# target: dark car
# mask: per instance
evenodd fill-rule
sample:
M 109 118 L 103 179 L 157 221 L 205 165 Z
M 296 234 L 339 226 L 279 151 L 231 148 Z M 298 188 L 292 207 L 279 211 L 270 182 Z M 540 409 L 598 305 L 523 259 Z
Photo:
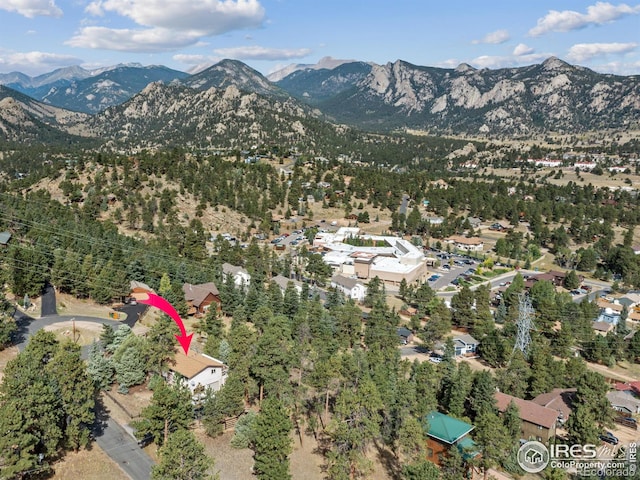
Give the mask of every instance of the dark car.
M 615 436 L 610 431 L 606 431 L 603 435 L 602 433 L 599 438 L 603 441 L 607 443 L 609 443 L 613 445 L 617 445 L 619 443 L 619 439 Z

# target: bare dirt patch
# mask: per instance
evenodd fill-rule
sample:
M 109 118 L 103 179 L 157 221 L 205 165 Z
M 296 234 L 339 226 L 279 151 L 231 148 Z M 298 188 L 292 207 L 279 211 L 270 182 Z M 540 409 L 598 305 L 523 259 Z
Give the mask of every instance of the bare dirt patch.
M 83 299 L 79 299 L 72 295 L 61 293 L 56 293 L 56 306 L 59 315 L 73 315 L 95 317 L 107 319 L 109 318 L 109 313 L 114 310 L 109 306 L 103 305 L 99 305 L 89 300 Z
M 54 480 L 68 480 L 72 479 L 95 480 L 128 480 L 129 478 L 119 467 L 116 463 L 111 460 L 95 442 L 90 450 L 82 450 L 76 453 L 72 452 L 66 454 L 62 460 L 53 465 L 55 473 L 51 478 Z
M 70 340 L 82 346 L 89 345 L 94 341 L 99 339 L 102 329 L 102 325 L 89 322 L 79 321 L 64 321 L 49 326 L 45 326 L 43 330 L 54 332 L 58 340 Z
M 196 429 L 196 435 L 205 446 L 206 451 L 215 461 L 214 470 L 219 472 L 220 478 L 226 480 L 251 480 L 255 478 L 252 473 L 253 463 L 253 451 L 249 449 L 236 449 L 230 446 L 230 442 L 234 431 L 227 431 L 221 436 L 212 439 L 206 435 L 202 429 Z M 299 436 L 293 435 L 293 451 L 290 457 L 290 470 L 293 480 L 323 480 L 328 477 L 325 470 L 326 462 L 315 438 L 309 435 L 303 435 L 301 445 Z M 388 480 L 392 479 L 383 463 L 388 456 L 386 452 L 379 452 L 373 447 L 369 453 L 372 460 L 372 470 L 366 477 L 372 480 Z
M 134 419 L 138 418 L 142 410 L 151 403 L 152 392 L 144 385 L 139 385 L 130 388 L 128 394 L 122 394 L 117 392 L 117 387 L 114 387 L 111 391 L 102 393 L 102 398 L 104 405 L 108 410 L 110 414 L 116 421 L 122 425 L 127 425 Z
M 0 383 L 3 378 L 3 373 L 6 366 L 7 362 L 17 357 L 18 353 L 17 347 L 12 346 L 0 351 Z

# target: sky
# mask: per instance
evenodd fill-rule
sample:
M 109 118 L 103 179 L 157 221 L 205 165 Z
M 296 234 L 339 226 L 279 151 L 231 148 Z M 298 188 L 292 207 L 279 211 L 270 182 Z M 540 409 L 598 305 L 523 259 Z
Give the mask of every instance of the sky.
M 314 64 L 324 57 L 365 61 L 380 64 L 402 60 L 418 65 L 452 68 L 464 62 L 478 68 L 498 68 L 536 64 L 551 56 L 601 72 L 628 75 L 640 74 L 640 3 L 569 0 L 488 0 L 482 1 L 366 0 L 0 0 L 0 74 L 18 71 L 34 76 L 62 67 L 78 65 L 90 70 L 122 63 L 162 65 L 185 72 L 194 73 L 225 58 L 240 60 L 266 75 L 292 63 Z

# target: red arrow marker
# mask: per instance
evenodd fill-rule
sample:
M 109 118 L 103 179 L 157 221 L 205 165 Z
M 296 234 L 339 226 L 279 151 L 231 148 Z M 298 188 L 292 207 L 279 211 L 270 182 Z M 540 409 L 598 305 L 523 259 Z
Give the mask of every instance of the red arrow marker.
M 168 314 L 173 319 L 180 329 L 181 335 L 174 335 L 181 345 L 186 356 L 188 353 L 193 334 L 187 335 L 185 327 L 181 318 L 175 309 L 167 300 L 162 297 L 152 293 L 147 293 L 139 296 L 138 295 L 134 295 L 138 302 L 152 306 L 157 308 Z M 147 297 L 143 299 L 143 295 Z

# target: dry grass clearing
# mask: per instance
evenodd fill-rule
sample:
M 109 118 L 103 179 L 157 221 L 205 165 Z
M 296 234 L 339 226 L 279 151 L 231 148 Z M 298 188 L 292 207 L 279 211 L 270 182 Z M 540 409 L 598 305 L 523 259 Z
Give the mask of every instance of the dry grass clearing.
M 113 309 L 105 305 L 99 305 L 92 301 L 84 299 L 79 299 L 72 295 L 56 292 L 56 306 L 59 315 L 73 315 L 95 317 L 107 319 L 109 318 L 109 312 L 113 312 Z
M 89 322 L 77 321 L 65 321 L 44 327 L 44 330 L 54 332 L 54 333 L 59 341 L 70 340 L 82 346 L 89 345 L 95 340 L 99 340 L 102 329 L 102 325 Z
M 90 450 L 82 450 L 76 453 L 72 452 L 66 454 L 62 460 L 53 465 L 54 471 L 53 480 L 127 480 L 130 478 L 120 468 L 116 463 L 112 461 L 95 442 Z
M 225 432 L 222 436 L 214 438 L 207 437 L 202 430 L 197 430 L 196 435 L 205 446 L 206 451 L 215 461 L 215 471 L 219 472 L 220 478 L 226 480 L 251 480 L 255 478 L 252 473 L 253 461 L 253 452 L 249 449 L 236 449 L 230 446 L 230 442 L 233 435 L 232 431 Z M 293 451 L 290 457 L 290 470 L 293 480 L 324 480 L 327 475 L 325 469 L 326 462 L 317 441 L 313 436 L 303 435 L 301 444 L 298 436 L 294 435 L 293 440 Z M 391 478 L 384 463 L 389 457 L 389 452 L 384 451 L 379 452 L 373 447 L 369 453 L 372 460 L 372 471 L 365 477 L 371 480 L 390 480 Z
M 12 346 L 0 351 L 0 382 L 2 381 L 4 368 L 6 367 L 7 362 L 17 357 L 18 353 L 17 347 Z

